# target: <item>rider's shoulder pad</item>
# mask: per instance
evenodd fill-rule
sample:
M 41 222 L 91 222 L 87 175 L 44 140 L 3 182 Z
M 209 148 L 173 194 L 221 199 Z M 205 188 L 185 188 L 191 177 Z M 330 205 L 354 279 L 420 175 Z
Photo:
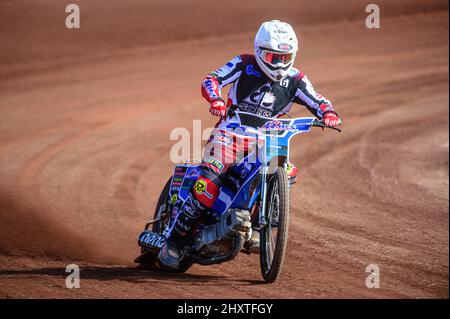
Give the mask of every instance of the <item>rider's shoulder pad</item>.
M 304 74 L 296 68 L 293 67 L 289 70 L 288 75 L 289 76 L 293 78 L 299 78 L 299 79 L 303 78 Z

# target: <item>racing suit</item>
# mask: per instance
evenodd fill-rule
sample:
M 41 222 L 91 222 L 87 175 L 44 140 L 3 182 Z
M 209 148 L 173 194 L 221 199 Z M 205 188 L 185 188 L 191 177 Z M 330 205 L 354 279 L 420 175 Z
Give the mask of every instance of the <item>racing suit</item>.
M 231 84 L 228 96 L 227 106 L 236 105 L 238 110 L 274 118 L 279 117 L 290 111 L 293 103 L 297 103 L 303 105 L 316 116 L 320 118 L 327 112 L 336 113 L 328 100 L 316 92 L 307 77 L 301 72 L 294 68 L 290 70 L 287 77 L 278 82 L 271 81 L 259 67 L 253 55 L 245 54 L 234 58 L 223 66 L 207 75 L 202 82 L 201 91 L 204 98 L 210 103 L 221 99 L 221 87 Z M 230 167 L 247 153 L 257 146 L 260 141 L 255 137 L 233 136 L 227 135 L 224 129 L 227 124 L 227 120 L 222 118 L 215 127 L 207 144 L 202 163 L 202 170 L 188 198 L 179 213 L 168 235 L 168 241 L 177 247 L 181 249 L 186 245 L 191 237 L 194 227 L 201 218 L 214 213 L 212 207 L 219 194 L 220 187 L 225 183 L 229 186 L 235 178 L 227 173 Z M 234 185 L 237 191 L 240 185 Z

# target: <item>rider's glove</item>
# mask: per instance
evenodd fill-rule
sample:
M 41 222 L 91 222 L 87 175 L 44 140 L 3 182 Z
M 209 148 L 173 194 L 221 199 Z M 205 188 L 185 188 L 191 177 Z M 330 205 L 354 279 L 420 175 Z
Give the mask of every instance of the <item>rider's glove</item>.
M 325 125 L 334 127 L 342 123 L 339 117 L 336 112 L 332 111 L 328 111 L 323 114 L 323 120 Z
M 210 110 L 210 113 L 215 116 L 224 117 L 225 117 L 227 108 L 224 100 L 222 99 L 217 99 L 211 102 Z

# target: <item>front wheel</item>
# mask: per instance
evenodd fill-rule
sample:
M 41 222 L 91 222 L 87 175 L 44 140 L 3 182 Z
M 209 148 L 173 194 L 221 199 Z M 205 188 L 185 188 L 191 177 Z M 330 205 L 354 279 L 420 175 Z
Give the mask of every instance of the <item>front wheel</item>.
M 269 178 L 266 201 L 266 210 L 265 215 L 266 225 L 261 229 L 260 236 L 260 265 L 263 278 L 266 282 L 271 283 L 275 281 L 281 272 L 285 255 L 287 243 L 289 222 L 289 212 L 290 208 L 289 201 L 289 184 L 287 174 L 283 168 L 279 167 L 275 173 Z

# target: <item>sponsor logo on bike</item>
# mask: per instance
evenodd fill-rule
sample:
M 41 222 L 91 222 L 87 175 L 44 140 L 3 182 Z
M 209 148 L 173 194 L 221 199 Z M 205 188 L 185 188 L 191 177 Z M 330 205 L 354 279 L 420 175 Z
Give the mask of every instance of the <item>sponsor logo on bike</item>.
M 245 162 L 241 167 L 241 171 L 240 175 L 242 179 L 245 179 L 247 176 L 251 171 L 253 166 L 249 163 Z
M 189 199 L 185 202 L 184 211 L 184 213 L 193 219 L 196 219 L 200 217 L 200 213 L 197 209 L 200 205 L 197 200 L 191 198 L 187 198 Z M 177 221 L 182 225 L 183 224 L 181 221 Z
M 190 168 L 185 175 L 186 180 L 187 179 L 191 179 L 195 177 L 196 179 L 199 175 L 199 170 L 195 167 L 191 168 Z
M 186 168 L 184 167 L 177 167 L 176 166 L 174 176 L 173 174 L 172 186 L 181 186 L 183 181 L 185 172 L 186 172 Z
M 178 177 L 174 176 L 172 183 L 172 186 L 181 186 L 183 181 L 183 177 Z
M 161 248 L 165 242 L 164 237 L 161 236 L 157 234 L 151 233 L 143 233 L 140 238 L 139 241 L 143 244 L 148 245 L 154 247 Z
M 179 210 L 178 206 L 174 206 L 171 213 L 172 213 L 171 216 L 172 218 L 176 218 L 177 214 L 178 214 Z
M 297 128 L 293 126 L 286 124 L 278 120 L 274 120 L 266 123 L 262 128 L 262 130 L 266 130 L 283 131 L 297 131 Z
M 190 190 L 193 186 L 196 179 L 188 179 L 190 180 L 185 180 L 185 182 L 184 182 L 182 187 L 180 188 L 183 190 Z M 195 178 L 198 178 L 198 175 L 196 175 Z
M 176 167 L 175 170 L 176 173 L 184 173 L 186 169 L 185 167 Z
M 230 175 L 229 177 L 228 175 L 228 180 L 234 184 L 236 188 L 236 190 L 239 190 L 241 186 L 241 180 L 238 178 L 234 176 Z

